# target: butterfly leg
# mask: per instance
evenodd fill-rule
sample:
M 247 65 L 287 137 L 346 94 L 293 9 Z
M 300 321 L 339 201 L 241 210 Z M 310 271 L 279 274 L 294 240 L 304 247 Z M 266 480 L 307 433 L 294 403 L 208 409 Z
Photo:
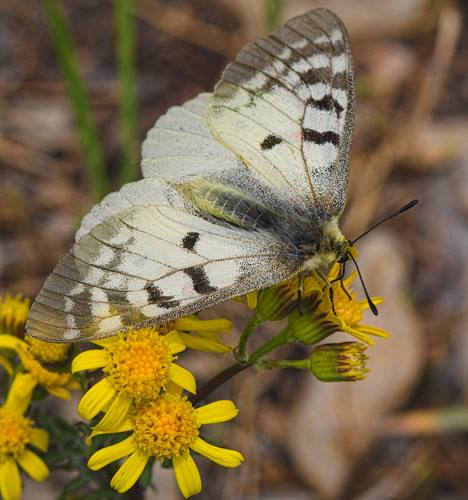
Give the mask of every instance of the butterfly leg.
M 345 268 L 346 262 L 342 263 L 341 264 L 339 276 L 330 282 L 332 283 L 338 281 L 340 281 L 340 285 L 344 293 L 345 293 L 349 300 L 353 300 L 351 296 L 346 288 L 343 283 L 343 279 L 345 275 Z
M 334 305 L 334 299 L 333 301 L 334 295 L 333 288 L 331 284 L 328 280 L 326 276 L 319 270 L 317 269 L 316 271 L 318 275 L 329 289 L 330 299 L 332 306 L 333 313 L 334 313 L 336 317 L 337 315 Z M 336 278 L 335 280 L 332 281 L 336 281 Z
M 303 294 L 304 286 L 304 272 L 299 270 L 298 275 L 298 310 L 300 315 L 302 316 L 302 312 L 301 307 Z

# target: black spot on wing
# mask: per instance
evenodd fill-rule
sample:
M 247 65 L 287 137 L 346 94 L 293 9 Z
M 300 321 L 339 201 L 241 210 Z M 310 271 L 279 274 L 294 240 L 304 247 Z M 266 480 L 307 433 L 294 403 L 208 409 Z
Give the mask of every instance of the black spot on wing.
M 318 132 L 312 129 L 304 128 L 303 131 L 303 137 L 305 141 L 312 142 L 316 144 L 320 144 L 331 143 L 337 147 L 339 146 L 339 136 L 337 133 L 330 131 L 322 132 Z
M 164 295 L 160 288 L 156 286 L 151 282 L 146 288 L 148 295 L 148 303 L 155 304 L 161 307 L 166 309 L 170 309 L 176 307 L 180 305 L 180 301 L 174 300 L 174 296 L 170 295 Z
M 281 138 L 272 134 L 270 134 L 265 138 L 261 144 L 261 147 L 262 151 L 268 150 L 272 149 L 275 145 L 279 144 L 283 141 L 282 140 Z
M 308 85 L 313 85 L 319 83 L 325 83 L 330 81 L 332 74 L 331 68 L 327 67 L 325 68 L 318 68 L 310 69 L 305 72 L 300 74 L 303 81 Z
M 195 291 L 200 294 L 207 294 L 213 292 L 217 290 L 217 288 L 212 286 L 209 281 L 208 277 L 203 267 L 195 267 L 193 268 L 189 268 L 184 270 L 185 274 L 191 278 Z
M 338 117 L 344 109 L 330 94 L 326 94 L 322 99 L 316 100 L 311 98 L 307 103 L 316 109 L 332 112 L 333 111 L 337 112 Z
M 201 235 L 197 232 L 188 232 L 184 237 L 182 241 L 182 244 L 183 248 L 191 251 L 194 250 L 195 246 L 198 241 Z

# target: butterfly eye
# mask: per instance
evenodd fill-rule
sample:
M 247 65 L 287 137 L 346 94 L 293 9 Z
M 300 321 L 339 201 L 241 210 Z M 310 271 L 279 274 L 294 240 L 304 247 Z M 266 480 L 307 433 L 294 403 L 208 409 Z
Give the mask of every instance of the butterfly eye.
M 341 264 L 342 264 L 346 262 L 350 259 L 348 252 L 346 252 L 336 261 Z

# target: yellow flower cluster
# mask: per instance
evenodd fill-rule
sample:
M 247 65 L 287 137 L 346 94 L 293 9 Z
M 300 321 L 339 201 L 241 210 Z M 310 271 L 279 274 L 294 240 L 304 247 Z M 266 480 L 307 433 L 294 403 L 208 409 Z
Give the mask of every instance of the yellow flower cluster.
M 194 394 L 197 387 L 193 375 L 187 370 L 176 364 L 178 354 L 187 348 L 220 353 L 233 351 L 220 340 L 218 333 L 228 333 L 232 324 L 225 319 L 203 321 L 192 315 L 162 325 L 118 334 L 114 337 L 93 341 L 100 348 L 82 352 L 72 362 L 72 372 L 101 369 L 105 376 L 83 396 L 78 407 L 79 412 L 85 419 L 92 419 L 104 411 L 104 415 L 94 428 L 88 442 L 96 435 L 131 431 L 131 435 L 118 444 L 100 450 L 90 457 L 88 465 L 95 470 L 124 457 L 129 456 L 111 480 L 111 486 L 120 492 L 128 491 L 138 479 L 151 456 L 159 460 L 170 459 L 182 494 L 186 497 L 196 494 L 201 490 L 201 478 L 189 450 L 197 452 L 226 467 L 236 467 L 242 463 L 244 457 L 238 452 L 209 445 L 199 437 L 199 430 L 202 424 L 221 422 L 231 419 L 237 415 L 237 410 L 231 401 L 221 401 L 196 409 L 182 394 L 183 389 Z

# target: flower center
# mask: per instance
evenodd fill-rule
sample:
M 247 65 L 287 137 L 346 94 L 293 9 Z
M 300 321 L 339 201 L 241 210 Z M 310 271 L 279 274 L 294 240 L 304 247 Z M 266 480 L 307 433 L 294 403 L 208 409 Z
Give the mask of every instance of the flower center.
M 51 343 L 38 340 L 30 336 L 26 335 L 25 340 L 29 345 L 29 352 L 38 360 L 42 363 L 58 363 L 66 360 L 68 356 L 68 352 L 71 346 L 70 344 Z
M 32 421 L 22 415 L 13 412 L 5 408 L 0 408 L 0 463 L 4 462 L 11 455 L 16 458 L 23 453 L 27 444 L 31 441 L 32 433 L 31 431 Z
M 362 319 L 362 311 L 355 299 L 356 295 L 351 288 L 346 288 L 351 298 L 346 294 L 342 288 L 340 283 L 333 283 L 333 303 L 337 316 L 349 325 L 357 325 Z
M 171 362 L 176 358 L 169 353 L 169 344 L 161 334 L 154 328 L 148 328 L 143 330 L 131 331 L 125 334 L 120 334 L 113 346 L 108 348 L 111 355 L 107 368 L 111 382 L 117 391 L 122 392 L 134 398 L 137 403 L 143 400 L 155 398 L 166 384 L 169 378 L 169 370 Z
M 200 426 L 198 422 L 192 405 L 186 398 L 169 394 L 163 394 L 156 399 L 138 407 L 134 419 L 134 434 L 141 449 L 148 454 L 162 461 L 166 458 L 177 456 L 187 450 L 198 436 Z

